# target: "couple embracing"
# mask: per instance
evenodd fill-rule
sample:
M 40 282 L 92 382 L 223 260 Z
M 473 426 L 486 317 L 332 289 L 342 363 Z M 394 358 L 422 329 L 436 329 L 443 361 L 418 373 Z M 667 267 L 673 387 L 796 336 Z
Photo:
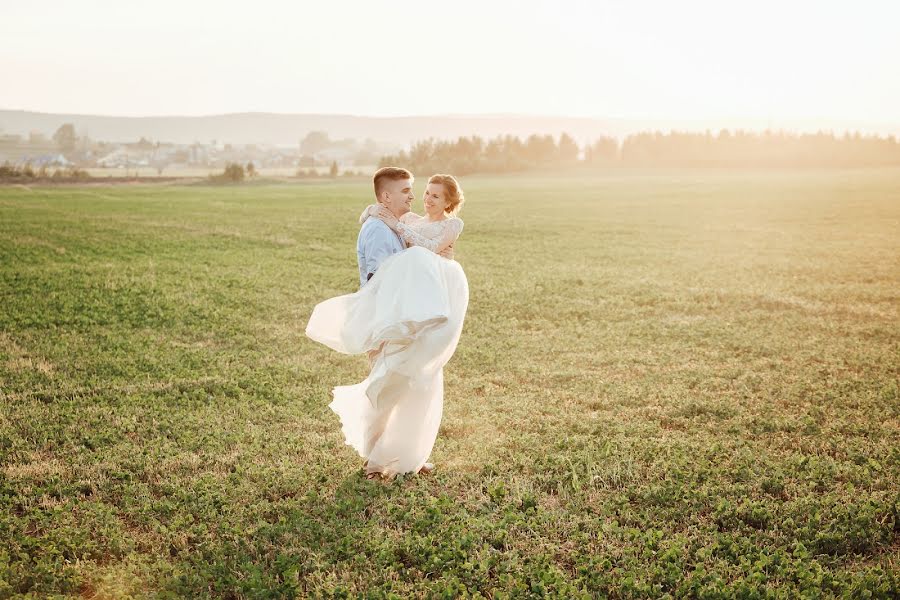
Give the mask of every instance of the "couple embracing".
M 437 436 L 443 409 L 443 368 L 456 350 L 468 304 L 468 282 L 460 265 L 453 259 L 455 242 L 464 227 L 457 215 L 465 196 L 454 176 L 441 174 L 431 176 L 424 193 L 422 216 L 411 212 L 414 176 L 406 169 L 388 166 L 375 172 L 374 187 L 377 203 L 366 208 L 360 216 L 361 227 L 356 245 L 361 287 L 357 292 L 325 300 L 314 308 L 305 332 L 311 338 L 341 353 L 369 355 L 370 373 L 360 384 L 335 387 L 330 408 L 339 416 L 346 441 L 365 459 L 366 477 L 392 478 L 399 474 L 433 471 L 434 464 L 427 462 Z

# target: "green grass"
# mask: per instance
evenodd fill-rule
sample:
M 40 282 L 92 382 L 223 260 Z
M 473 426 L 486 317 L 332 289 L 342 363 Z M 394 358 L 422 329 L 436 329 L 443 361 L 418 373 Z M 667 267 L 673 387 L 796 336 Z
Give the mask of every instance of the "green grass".
M 446 368 L 445 416 L 432 458 L 438 470 L 430 477 L 402 477 L 389 485 L 366 480 L 328 405 L 332 386 L 359 382 L 366 374 L 366 358 L 341 356 L 304 338 L 305 323 L 315 302 L 356 288 L 355 219 L 371 194 L 364 183 L 215 187 L 196 186 L 0 188 L 0 595 L 262 598 L 286 596 L 385 597 L 482 595 L 486 597 L 897 597 L 900 587 L 900 170 L 839 171 L 665 171 L 466 178 L 465 229 L 456 253 L 468 276 L 472 301 L 458 351 Z

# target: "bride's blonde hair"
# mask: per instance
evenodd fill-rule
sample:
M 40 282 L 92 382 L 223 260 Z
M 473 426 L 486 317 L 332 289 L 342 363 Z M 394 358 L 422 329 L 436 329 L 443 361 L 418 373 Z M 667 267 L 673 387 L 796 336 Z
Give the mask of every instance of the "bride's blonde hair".
M 440 184 L 444 187 L 447 205 L 443 211 L 449 215 L 456 215 L 461 208 L 464 201 L 464 194 L 462 189 L 458 182 L 452 175 L 446 174 L 434 174 L 429 178 L 428 183 Z

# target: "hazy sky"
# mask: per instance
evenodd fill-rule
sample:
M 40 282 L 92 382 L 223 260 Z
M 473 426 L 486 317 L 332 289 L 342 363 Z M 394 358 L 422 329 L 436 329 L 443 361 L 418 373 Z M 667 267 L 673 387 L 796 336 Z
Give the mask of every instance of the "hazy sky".
M 900 123 L 900 4 L 896 2 L 864 0 L 624 1 L 358 1 L 281 2 L 267 1 L 41 1 L 40 6 L 19 0 L 0 0 L 0 108 L 116 115 L 192 115 L 250 111 L 353 114 L 377 116 L 490 113 L 659 118 L 831 118 Z

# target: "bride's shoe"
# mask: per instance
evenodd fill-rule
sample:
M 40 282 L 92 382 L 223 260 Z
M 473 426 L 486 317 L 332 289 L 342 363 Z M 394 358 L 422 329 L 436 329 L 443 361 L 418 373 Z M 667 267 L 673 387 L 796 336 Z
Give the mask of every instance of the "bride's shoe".
M 429 474 L 433 472 L 434 468 L 434 464 L 432 463 L 427 462 L 419 469 L 418 473 L 421 474 Z

